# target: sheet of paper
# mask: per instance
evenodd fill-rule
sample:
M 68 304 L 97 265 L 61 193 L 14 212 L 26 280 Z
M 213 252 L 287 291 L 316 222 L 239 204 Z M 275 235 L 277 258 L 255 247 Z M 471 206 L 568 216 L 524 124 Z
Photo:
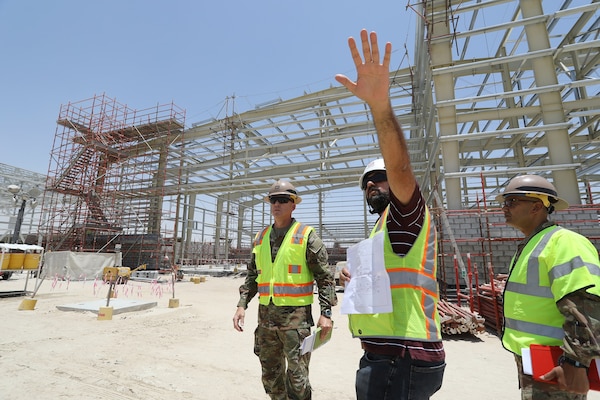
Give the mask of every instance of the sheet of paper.
M 301 345 L 301 355 L 303 355 L 313 350 L 315 338 L 315 334 L 313 332 L 312 334 L 306 337 L 303 341 Z
M 529 348 L 522 348 L 521 350 L 522 354 L 522 358 L 523 370 L 524 374 L 531 375 L 533 375 L 533 370 L 532 366 L 531 353 Z
M 324 339 L 320 339 L 321 329 L 319 326 L 312 334 L 305 338 L 300 348 L 301 350 L 301 354 L 303 355 L 308 352 L 311 352 L 317 349 L 330 340 L 333 331 L 333 327 L 328 334 Z
M 388 313 L 393 311 L 389 276 L 385 269 L 383 252 L 384 232 L 380 232 L 373 237 L 362 241 L 347 249 L 347 266 L 351 276 L 350 282 L 346 284 L 340 310 L 341 314 L 365 314 Z

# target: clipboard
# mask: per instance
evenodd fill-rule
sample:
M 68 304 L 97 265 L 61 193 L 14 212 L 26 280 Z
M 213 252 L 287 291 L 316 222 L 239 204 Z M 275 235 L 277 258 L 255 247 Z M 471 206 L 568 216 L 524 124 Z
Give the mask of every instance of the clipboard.
M 529 349 L 522 349 L 527 351 L 523 351 L 523 367 L 524 373 L 529 374 L 537 381 L 548 383 L 557 384 L 556 380 L 548 381 L 538 378 L 547 373 L 558 364 L 558 358 L 563 354 L 563 350 L 558 346 L 548 346 L 532 344 Z M 599 359 L 593 359 L 588 370 L 588 377 L 590 390 L 600 391 Z

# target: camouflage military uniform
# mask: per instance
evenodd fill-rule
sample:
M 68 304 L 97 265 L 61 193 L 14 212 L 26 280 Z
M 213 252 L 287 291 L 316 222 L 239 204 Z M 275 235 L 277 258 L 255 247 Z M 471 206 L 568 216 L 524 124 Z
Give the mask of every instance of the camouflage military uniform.
M 596 296 L 586 293 L 585 289 L 581 289 L 566 296 L 557 302 L 558 309 L 565 316 L 565 322 L 563 326 L 565 333 L 562 347 L 565 355 L 572 359 L 579 361 L 588 367 L 594 358 L 600 358 L 600 299 Z M 535 381 L 532 376 L 523 373 L 522 357 L 515 355 L 518 371 L 522 400 L 585 400 L 587 395 L 567 392 L 560 390 L 557 384 Z M 547 222 L 538 228 L 534 233 L 552 224 L 552 222 Z M 526 240 L 519 245 L 518 253 L 524 247 Z
M 271 398 L 283 400 L 292 399 L 302 400 L 311 399 L 312 392 L 309 381 L 309 370 L 310 352 L 301 357 L 299 348 L 304 338 L 310 334 L 310 330 L 314 323 L 312 316 L 311 306 L 277 306 L 272 303 L 268 305 L 259 305 L 258 316 L 258 326 L 255 331 L 255 342 L 254 351 L 261 361 L 263 386 Z M 325 245 L 314 231 L 309 235 L 307 247 L 307 264 L 314 276 L 318 289 L 318 297 L 321 308 L 330 308 L 337 304 L 334 279 L 328 264 L 328 257 Z M 258 288 L 256 280 L 258 275 L 254 254 L 248 266 L 248 272 L 244 284 L 240 286 L 240 299 L 237 306 L 247 308 L 249 302 L 257 293 Z M 273 228 L 270 237 L 273 261 L 289 227 L 280 229 Z

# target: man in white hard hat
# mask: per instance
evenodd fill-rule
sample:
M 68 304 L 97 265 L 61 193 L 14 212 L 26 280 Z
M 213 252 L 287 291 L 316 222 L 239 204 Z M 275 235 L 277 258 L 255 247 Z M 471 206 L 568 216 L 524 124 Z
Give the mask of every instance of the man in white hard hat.
M 361 35 L 363 60 L 353 38 L 349 38 L 349 46 L 358 74 L 356 82 L 340 74 L 335 78 L 355 95 L 367 103 L 373 117 L 382 157 L 369 163 L 359 181 L 371 212 L 381 215 L 371 234 L 371 238 L 381 232 L 385 232 L 382 258 L 390 281 L 393 309 L 391 313 L 365 314 L 349 314 L 349 325 L 353 336 L 359 338 L 364 352 L 360 360 L 355 383 L 357 400 L 399 399 L 406 400 L 426 400 L 441 388 L 445 366 L 445 356 L 437 307 L 439 296 L 437 280 L 437 244 L 435 226 L 412 171 L 409 154 L 403 132 L 394 114 L 389 97 L 389 72 L 391 44 L 387 42 L 381 62 L 376 34 L 362 30 Z M 340 278 L 348 284 L 352 278 L 349 268 L 343 269 Z
M 495 199 L 501 204 L 506 222 L 522 232 L 525 236 L 511 262 L 504 294 L 504 326 L 502 338 L 503 346 L 514 354 L 517 366 L 522 399 L 585 399 L 589 389 L 588 370 L 593 359 L 600 357 L 600 264 L 597 250 L 586 237 L 557 225 L 547 218 L 554 211 L 568 208 L 568 203 L 559 197 L 554 186 L 543 177 L 535 175 L 523 175 L 513 178 Z M 556 367 L 541 371 L 542 376 L 534 376 L 524 373 L 523 354 L 529 352 L 535 353 L 536 345 L 543 345 L 562 354 L 556 361 Z M 532 355 L 533 363 L 538 358 Z
M 262 381 L 266 392 L 271 399 L 284 400 L 290 399 L 301 400 L 311 399 L 312 391 L 309 381 L 309 371 L 310 351 L 302 356 L 300 349 L 303 339 L 310 335 L 313 324 L 312 309 L 314 286 L 316 281 L 320 306 L 320 316 L 316 326 L 321 328 L 321 340 L 332 330 L 331 309 L 337 302 L 334 277 L 328 265 L 328 255 L 324 244 L 312 227 L 296 221 L 291 215 L 301 200 L 294 186 L 289 181 L 277 180 L 271 187 L 265 201 L 270 203 L 274 222 L 256 235 L 245 281 L 239 288 L 240 298 L 233 319 L 234 329 L 243 332 L 245 311 L 251 299 L 258 293 L 259 297 L 258 326 L 255 331 L 255 341 L 254 352 L 259 358 L 262 368 Z
M 369 212 L 372 214 L 381 214 L 388 205 L 390 200 L 389 191 L 385 190 L 384 191 L 377 189 L 377 185 L 373 185 L 373 189 L 367 192 L 367 184 L 370 182 L 377 184 L 381 182 L 387 182 L 387 177 L 384 160 L 380 158 L 368 163 L 363 172 L 359 180 L 359 186 L 364 192 L 366 201 L 369 207 Z

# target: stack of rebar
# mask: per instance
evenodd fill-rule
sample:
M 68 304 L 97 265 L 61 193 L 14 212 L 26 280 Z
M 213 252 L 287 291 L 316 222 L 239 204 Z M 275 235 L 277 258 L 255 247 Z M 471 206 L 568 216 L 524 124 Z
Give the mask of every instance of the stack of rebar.
M 482 315 L 485 319 L 485 325 L 499 333 L 502 331 L 503 321 L 503 297 L 502 297 L 507 277 L 507 275 L 499 275 L 492 278 L 490 282 L 479 285 L 477 293 L 477 301 L 474 303 L 480 315 Z
M 481 332 L 485 331 L 485 319 L 476 312 L 473 312 L 468 309 L 441 299 L 438 303 L 438 309 L 440 316 L 442 333 L 452 335 L 458 335 L 468 333 L 475 335 Z

